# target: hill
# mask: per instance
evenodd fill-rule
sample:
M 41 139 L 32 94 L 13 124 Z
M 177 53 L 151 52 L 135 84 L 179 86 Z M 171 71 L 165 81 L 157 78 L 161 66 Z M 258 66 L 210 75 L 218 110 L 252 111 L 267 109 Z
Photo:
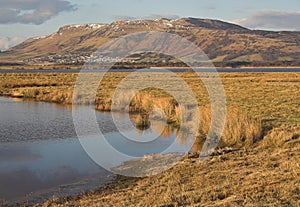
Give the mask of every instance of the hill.
M 269 65 L 300 65 L 300 32 L 280 32 L 252 30 L 233 24 L 217 20 L 190 18 L 183 18 L 176 20 L 163 19 L 151 20 L 117 21 L 110 24 L 86 24 L 70 25 L 62 27 L 56 32 L 48 36 L 31 38 L 16 46 L 4 52 L 0 53 L 0 63 L 5 64 L 83 64 L 94 51 L 105 43 L 121 36 L 137 32 L 148 31 L 159 31 L 177 34 L 193 42 L 201 48 L 216 65 L 227 66 L 250 65 L 254 66 Z M 144 54 L 139 60 L 141 64 L 145 58 Z M 176 60 L 169 60 L 167 63 L 176 63 Z M 163 58 L 158 56 L 156 60 L 161 60 Z M 162 63 L 160 61 L 155 62 Z

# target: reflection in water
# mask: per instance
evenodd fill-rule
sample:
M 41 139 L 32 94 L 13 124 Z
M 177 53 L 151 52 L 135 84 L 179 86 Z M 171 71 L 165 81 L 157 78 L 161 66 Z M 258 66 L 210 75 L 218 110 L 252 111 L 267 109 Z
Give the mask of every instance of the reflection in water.
M 43 103 L 31 102 L 16 102 L 11 99 L 4 98 L 0 98 L 0 142 L 12 142 L 34 140 L 61 139 L 61 138 L 76 137 L 72 120 L 71 112 L 69 109 L 62 107 L 58 105 Z
M 176 133 L 177 140 L 179 144 L 183 145 L 187 143 L 186 142 L 188 141 L 188 138 L 190 135 L 189 131 L 183 130 L 177 130 Z
M 83 150 L 77 139 L 65 139 L 61 140 L 55 140 L 28 142 L 8 143 L 2 143 L 0 147 L 0 200 L 3 199 L 10 201 L 23 201 L 28 194 L 30 198 L 30 202 L 34 202 L 40 198 L 43 200 L 55 195 L 68 195 L 83 192 L 81 191 L 96 188 L 101 184 L 108 180 L 107 176 L 110 174 L 92 162 Z M 72 185 L 62 188 L 62 185 L 81 182 L 84 178 L 86 182 L 77 184 L 78 188 L 74 188 Z M 98 178 L 95 180 L 90 178 Z
M 166 124 L 165 125 L 163 121 L 152 120 L 151 122 L 152 128 L 156 133 L 161 135 L 163 137 L 168 137 L 172 136 L 173 132 L 174 134 L 174 128 L 170 125 Z
M 13 147 L 5 148 L 1 148 L 0 155 L 0 164 L 2 164 L 6 162 L 12 162 L 29 161 L 33 161 L 38 159 L 42 157 L 38 154 L 33 152 L 29 149 L 24 147 L 12 146 Z
M 112 174 L 95 164 L 88 156 L 82 147 L 78 139 L 71 137 L 76 137 L 72 116 L 70 108 L 55 104 L 32 102 L 17 102 L 11 99 L 0 97 L 0 200 L 19 201 L 24 202 L 26 195 L 29 195 L 29 202 L 33 202 L 47 199 L 55 195 L 59 196 L 79 193 L 85 190 L 98 188 L 100 184 L 112 179 Z M 125 123 L 121 128 L 128 131 L 125 132 L 138 139 L 146 139 L 153 136 L 158 138 L 153 141 L 150 148 L 137 144 L 127 146 L 128 140 L 124 139 L 120 140 L 120 136 L 113 122 L 111 113 L 102 113 L 96 112 L 95 114 L 101 131 L 106 135 L 113 146 L 123 152 L 140 156 L 158 152 L 168 147 L 176 138 L 176 132 L 172 127 L 159 122 L 152 122 L 150 128 L 144 131 L 128 130 L 128 126 Z M 116 120 L 122 122 L 124 115 L 120 114 L 115 114 Z M 122 162 L 115 162 L 113 167 L 122 164 Z M 101 146 L 99 146 L 98 151 L 101 150 Z
M 80 173 L 75 169 L 66 166 L 60 168 L 55 171 L 48 174 L 49 179 L 45 179 L 41 178 L 38 172 L 34 172 L 30 169 L 26 168 L 17 169 L 13 171 L 7 172 L 0 172 L 0 182 L 2 186 L 5 186 L 5 188 L 0 188 L 0 193 L 1 197 L 8 199 L 12 199 L 16 197 L 20 197 L 24 196 L 24 191 L 26 194 L 30 194 L 30 192 L 39 191 L 37 190 L 51 188 L 62 184 L 63 183 L 73 182 L 80 177 Z

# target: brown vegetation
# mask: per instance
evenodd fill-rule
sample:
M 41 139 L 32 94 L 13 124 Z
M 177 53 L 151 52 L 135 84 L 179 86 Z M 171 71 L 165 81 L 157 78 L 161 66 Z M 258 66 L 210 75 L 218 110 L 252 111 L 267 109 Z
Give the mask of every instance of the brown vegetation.
M 300 74 L 296 73 L 222 73 L 221 76 L 227 98 L 228 108 L 226 127 L 236 131 L 223 131 L 228 141 L 222 140 L 230 145 L 241 145 L 241 142 L 254 143 L 261 138 L 261 133 L 266 134 L 266 137 L 276 136 L 283 137 L 287 132 L 291 133 L 290 137 L 297 136 L 298 132 L 293 130 L 300 119 L 299 102 L 300 98 L 299 91 Z M 2 95 L 29 98 L 34 98 L 35 100 L 68 104 L 72 104 L 72 95 L 75 82 L 78 75 L 74 74 L 55 73 L 37 74 L 25 73 L 27 74 L 0 74 L 0 94 Z M 173 99 L 161 90 L 150 89 L 142 92 L 136 95 L 131 102 L 129 110 L 133 113 L 139 113 L 146 114 L 148 118 L 150 114 L 157 119 L 166 119 L 175 125 L 179 123 L 179 107 Z M 125 73 L 107 73 L 104 78 L 99 87 L 95 99 L 95 108 L 102 111 L 107 111 L 111 110 L 111 98 L 119 82 L 129 74 Z M 207 127 L 205 124 L 209 123 L 209 101 L 207 93 L 204 86 L 195 73 L 178 73 L 189 85 L 194 92 L 199 102 L 201 117 L 204 121 L 202 126 L 203 132 L 207 132 Z M 272 141 L 265 142 L 265 144 L 280 145 L 280 141 Z M 160 76 L 160 73 L 150 73 L 154 76 Z M 153 115 L 153 109 L 160 109 Z
M 186 159 L 168 171 L 152 177 L 137 179 L 120 177 L 113 183 L 105 186 L 96 191 L 87 193 L 77 197 L 50 200 L 40 206 L 202 206 L 299 206 L 300 184 L 300 129 L 299 125 L 300 117 L 299 103 L 300 99 L 299 87 L 300 73 L 222 73 L 221 76 L 226 94 L 228 109 L 224 132 L 219 145 L 219 149 L 205 162 L 201 163 L 193 159 Z M 17 96 L 43 101 L 50 101 L 62 103 L 71 103 L 72 97 L 72 90 L 76 80 L 77 74 L 0 74 L 0 95 Z M 140 113 L 139 121 L 146 119 L 142 115 L 154 120 L 166 119 L 175 124 L 180 122 L 181 110 L 171 97 L 159 90 L 151 89 L 140 92 L 131 100 L 130 111 Z M 199 151 L 205 139 L 208 130 L 210 119 L 210 110 L 208 97 L 204 87 L 194 73 L 178 73 L 188 83 L 194 92 L 199 103 L 200 121 L 199 135 L 193 148 L 194 151 Z M 128 75 L 127 73 L 107 73 L 100 85 L 95 100 L 97 110 L 110 110 L 112 93 L 120 81 Z M 162 132 L 167 134 L 171 132 L 166 128 Z M 150 73 L 154 76 L 160 74 Z
M 298 139 L 298 147 L 290 148 L 278 148 L 261 150 L 257 149 L 225 151 L 211 157 L 208 161 L 201 163 L 197 160 L 191 159 L 187 159 L 181 162 L 168 171 L 151 177 L 141 178 L 135 178 L 119 177 L 115 182 L 106 185 L 98 190 L 86 193 L 76 197 L 54 198 L 44 203 L 36 206 L 50 206 L 54 207 L 69 206 L 130 206 L 134 207 L 139 206 L 175 206 L 187 206 L 191 207 L 204 206 L 216 207 L 225 206 L 248 206 L 246 207 L 263 206 L 274 207 L 281 206 L 298 207 L 300 204 L 300 191 L 299 174 L 300 170 L 299 161 L 300 151 Z
M 172 21 L 164 19 L 157 21 L 152 20 L 134 21 L 119 21 L 93 28 L 93 26 L 89 25 L 74 26 L 70 25 L 62 27 L 56 32 L 44 38 L 30 38 L 23 43 L 7 51 L 0 54 L 0 63 L 5 64 L 49 64 L 75 64 L 85 64 L 90 54 L 106 43 L 116 38 L 133 33 L 147 31 L 158 31 L 171 33 L 180 35 L 194 43 L 202 49 L 208 56 L 211 60 L 219 66 L 228 66 L 232 67 L 247 66 L 299 66 L 299 56 L 300 50 L 299 41 L 299 32 L 279 32 L 250 30 L 236 25 L 216 20 L 207 20 L 191 18 L 185 18 Z M 153 59 L 151 56 L 145 56 L 139 61 L 138 65 L 143 65 L 162 66 L 183 66 L 178 62 L 164 58 Z M 117 45 L 120 51 L 126 49 L 126 45 Z M 177 45 L 170 45 L 170 50 L 177 51 Z M 161 43 L 155 43 L 152 46 L 159 48 Z M 147 42 L 139 47 L 142 48 L 147 48 Z M 135 40 L 130 40 L 132 45 L 136 44 Z M 134 67 L 130 61 L 127 67 Z

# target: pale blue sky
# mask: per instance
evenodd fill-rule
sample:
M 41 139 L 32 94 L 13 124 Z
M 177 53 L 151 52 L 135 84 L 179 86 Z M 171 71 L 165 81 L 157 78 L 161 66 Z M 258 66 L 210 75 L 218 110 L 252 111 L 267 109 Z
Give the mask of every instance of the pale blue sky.
M 54 32 L 60 27 L 68 24 L 91 23 L 108 23 L 118 19 L 126 18 L 131 19 L 136 18 L 141 19 L 159 17 L 157 16 L 188 17 L 210 18 L 234 22 L 250 28 L 261 29 L 290 30 L 300 30 L 300 0 L 225 0 L 126 0 L 48 0 L 0 0 L 0 50 L 1 48 L 1 41 L 6 37 L 12 38 L 14 37 L 29 38 L 27 37 L 46 35 Z

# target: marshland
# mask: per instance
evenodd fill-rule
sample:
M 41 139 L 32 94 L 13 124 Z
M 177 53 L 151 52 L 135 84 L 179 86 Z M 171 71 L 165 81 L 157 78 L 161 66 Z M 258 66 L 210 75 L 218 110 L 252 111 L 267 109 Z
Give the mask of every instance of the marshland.
M 114 181 L 96 189 L 74 196 L 54 197 L 36 206 L 139 206 L 143 205 L 152 206 L 299 206 L 300 196 L 300 112 L 299 108 L 300 98 L 300 74 L 295 72 L 259 72 L 227 73 L 219 73 L 226 96 L 227 108 L 225 128 L 217 148 L 209 159 L 203 162 L 189 155 L 172 168 L 165 172 L 154 176 L 142 178 L 133 178 L 118 176 Z M 74 86 L 78 77 L 78 73 L 0 73 L 0 92 L 1 96 L 20 98 L 24 100 L 30 100 L 68 105 L 72 104 Z M 131 101 L 128 110 L 131 114 L 132 122 L 142 131 L 148 128 L 151 121 L 151 113 L 155 109 L 162 109 L 162 116 L 156 114 L 158 119 L 165 119 L 169 128 L 163 130 L 166 136 L 172 134 L 180 125 L 182 108 L 170 94 L 158 89 L 150 88 L 137 93 Z M 211 117 L 210 100 L 204 85 L 196 74 L 192 72 L 175 73 L 186 82 L 194 93 L 199 105 L 200 126 L 191 151 L 196 157 L 202 146 L 207 134 Z M 112 97 L 117 86 L 129 73 L 122 72 L 107 72 L 99 85 L 92 107 L 99 111 L 111 112 Z M 154 73 L 150 75 L 160 77 L 160 73 Z M 124 94 L 124 100 L 129 94 Z

